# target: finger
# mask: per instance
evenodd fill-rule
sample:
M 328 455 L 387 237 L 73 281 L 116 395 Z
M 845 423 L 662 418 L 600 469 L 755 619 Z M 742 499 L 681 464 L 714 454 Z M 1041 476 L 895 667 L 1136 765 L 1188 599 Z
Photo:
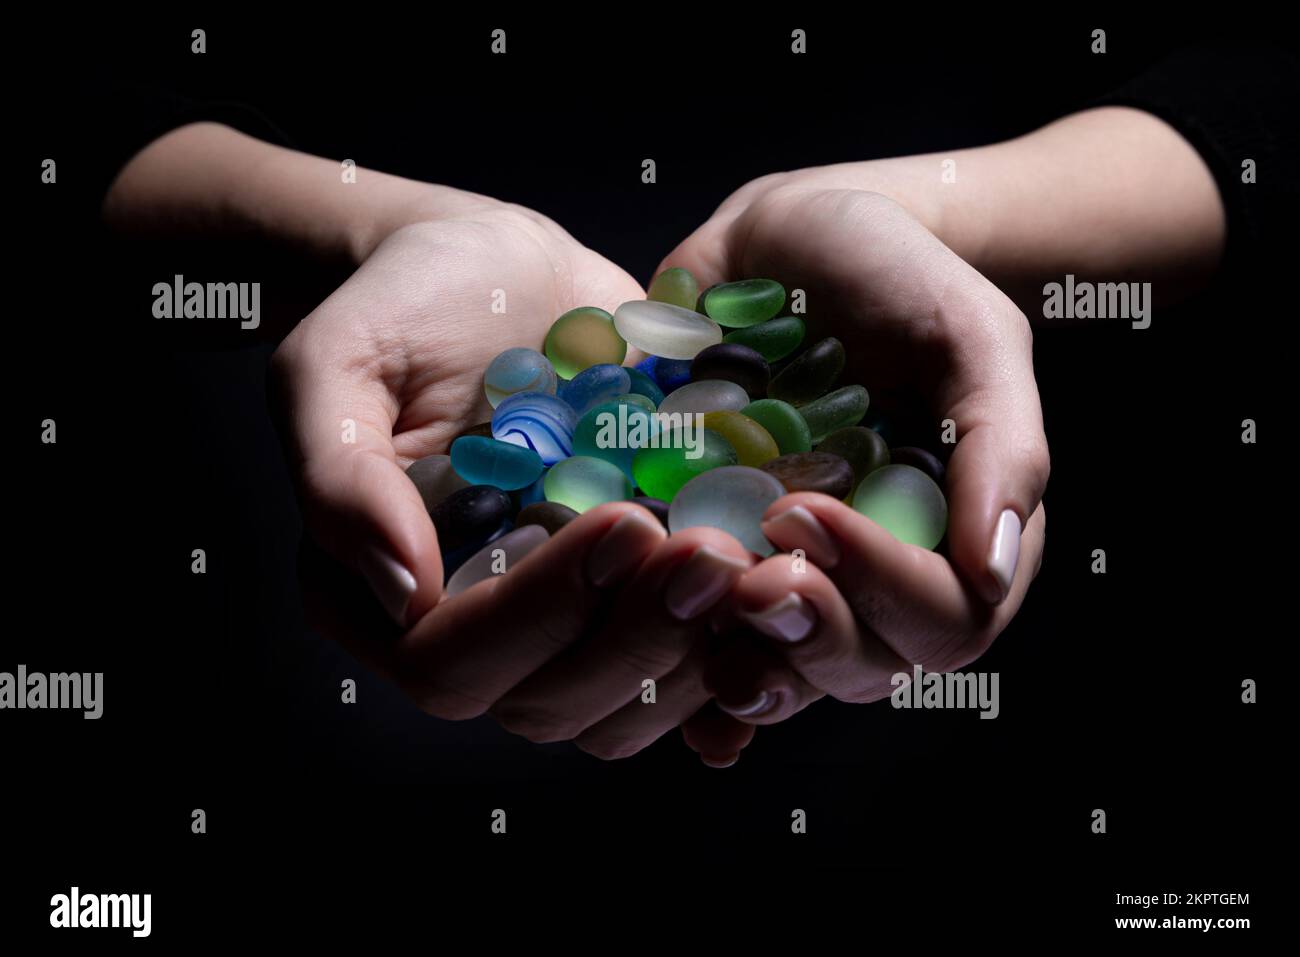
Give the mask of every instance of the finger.
M 386 387 L 366 370 L 346 363 L 321 362 L 321 357 L 305 354 L 299 340 L 292 336 L 276 351 L 273 363 L 273 400 L 290 456 L 291 469 L 299 490 L 307 529 L 328 553 L 363 576 L 390 617 L 403 628 L 437 603 L 442 591 L 443 569 L 434 529 L 417 489 L 398 464 L 391 429 L 398 409 Z
M 703 763 L 710 767 L 723 768 L 731 766 L 738 760 L 740 752 L 751 742 L 757 726 L 738 721 L 718 708 L 714 701 L 704 705 L 681 725 L 684 742 L 699 755 Z
M 732 594 L 739 616 L 757 631 L 767 636 L 781 653 L 785 662 L 803 681 L 840 700 L 861 703 L 878 700 L 891 695 L 893 674 L 910 672 L 911 666 L 857 619 L 838 587 L 827 575 L 807 561 L 784 554 L 772 556 L 743 575 Z M 760 689 L 753 686 L 746 690 L 756 694 Z M 732 697 L 732 703 L 751 699 Z
M 920 664 L 927 671 L 951 671 L 981 655 L 1015 613 L 1037 568 L 1042 548 L 1044 520 L 1041 506 L 1033 513 L 1022 538 L 1022 557 L 1006 601 L 992 607 L 971 591 L 943 555 L 900 542 L 881 526 L 830 497 L 814 493 L 797 493 L 778 500 L 768 509 L 762 527 L 765 535 L 782 550 L 803 549 L 809 560 L 823 570 L 844 596 L 858 620 L 907 663 Z
M 645 680 L 658 681 L 678 667 L 689 654 L 711 638 L 707 614 L 751 564 L 748 551 L 732 537 L 717 529 L 697 526 L 660 540 L 617 596 L 617 602 L 606 621 L 589 640 L 554 658 L 519 682 L 494 705 L 490 712 L 508 729 L 536 741 L 568 740 L 642 695 Z M 667 730 L 683 719 L 664 724 L 651 719 L 647 727 Z
M 442 603 L 420 621 L 398 642 L 406 690 L 428 711 L 441 717 L 462 718 L 481 715 L 528 675 L 570 647 L 589 631 L 592 617 L 602 613 L 613 591 L 667 536 L 661 524 L 649 511 L 626 501 L 602 505 L 579 516 L 505 572 L 482 581 Z

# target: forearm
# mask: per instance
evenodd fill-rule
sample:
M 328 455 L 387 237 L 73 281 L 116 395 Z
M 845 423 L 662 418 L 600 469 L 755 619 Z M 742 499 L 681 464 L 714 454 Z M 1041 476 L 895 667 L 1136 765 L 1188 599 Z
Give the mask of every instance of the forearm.
M 303 250 L 317 257 L 355 264 L 363 260 L 381 239 L 405 223 L 434 218 L 490 201 L 486 197 L 358 168 L 354 182 L 345 182 L 341 163 L 272 145 L 216 123 L 196 123 L 173 130 L 148 145 L 121 170 L 104 200 L 104 216 L 109 225 L 124 232 L 155 236 L 191 235 L 249 237 Z

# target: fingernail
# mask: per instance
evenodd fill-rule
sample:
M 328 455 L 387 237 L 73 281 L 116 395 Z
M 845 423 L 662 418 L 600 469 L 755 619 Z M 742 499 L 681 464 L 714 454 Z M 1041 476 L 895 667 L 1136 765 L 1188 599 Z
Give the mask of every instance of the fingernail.
M 361 572 L 389 616 L 400 626 L 405 627 L 408 607 L 417 587 L 416 579 L 407 568 L 377 547 L 371 546 L 363 552 L 359 563 Z
M 792 543 L 793 547 L 802 548 L 810 561 L 822 570 L 829 570 L 838 563 L 840 555 L 838 544 L 817 518 L 805 506 L 797 505 L 762 523 L 764 534 L 771 540 Z
M 779 601 L 760 611 L 742 611 L 743 615 L 756 629 L 773 638 L 790 643 L 802 641 L 809 635 L 817 621 L 817 615 L 811 604 L 796 593 L 791 592 Z
M 988 556 L 988 569 L 1000 588 L 999 602 L 1005 599 L 1010 590 L 1018 562 L 1020 547 L 1021 523 L 1017 514 L 1011 509 L 1006 509 L 1001 514 L 995 528 Z
M 650 514 L 639 508 L 628 511 L 613 523 L 591 550 L 587 562 L 588 578 L 597 586 L 605 586 L 623 578 L 639 565 L 645 554 L 646 541 L 657 541 L 665 537 L 662 527 Z
M 674 617 L 683 621 L 693 618 L 711 606 L 728 590 L 734 579 L 747 570 L 748 566 L 744 561 L 726 556 L 709 546 L 703 546 L 675 571 L 669 581 L 664 596 L 667 608 Z
M 761 691 L 757 697 L 745 704 L 738 706 L 729 706 L 720 701 L 717 702 L 719 708 L 735 717 L 742 718 L 755 717 L 771 711 L 779 701 L 779 694 L 767 691 Z
M 730 767 L 736 764 L 739 758 L 739 753 L 726 757 L 713 757 L 702 754 L 700 756 L 702 763 L 711 768 L 715 768 L 720 769 Z

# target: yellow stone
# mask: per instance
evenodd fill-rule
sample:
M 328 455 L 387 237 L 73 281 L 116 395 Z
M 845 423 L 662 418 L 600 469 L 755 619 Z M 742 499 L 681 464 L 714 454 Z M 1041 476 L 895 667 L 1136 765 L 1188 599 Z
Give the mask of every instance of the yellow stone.
M 739 465 L 757 468 L 780 455 L 778 445 L 769 432 L 760 424 L 747 416 L 735 411 L 721 410 L 706 413 L 703 418 L 704 428 L 717 432 L 729 441 L 736 450 Z

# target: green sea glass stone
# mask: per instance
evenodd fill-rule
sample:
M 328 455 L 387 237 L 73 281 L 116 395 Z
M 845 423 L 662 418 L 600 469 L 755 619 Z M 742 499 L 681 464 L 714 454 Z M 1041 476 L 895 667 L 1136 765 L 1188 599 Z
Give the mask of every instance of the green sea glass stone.
M 580 513 L 607 502 L 632 499 L 633 491 L 630 480 L 618 466 L 603 460 L 585 456 L 574 456 L 559 461 L 546 472 L 544 483 L 546 500 L 564 505 Z
M 891 464 L 875 470 L 866 476 L 854 493 L 853 508 L 883 527 L 902 542 L 932 550 L 942 539 L 947 528 L 948 510 L 946 500 L 940 488 L 927 474 L 912 466 Z
M 651 282 L 647 295 L 648 300 L 666 303 L 694 311 L 699 295 L 699 287 L 697 281 L 689 271 L 680 267 L 672 267 L 658 274 Z
M 636 403 L 615 400 L 595 406 L 581 418 L 574 432 L 573 454 L 607 461 L 619 467 L 630 479 L 632 475 L 632 463 L 637 451 L 652 442 L 659 429 L 658 421 L 652 413 Z
M 644 409 L 649 412 L 655 411 L 656 407 L 655 403 L 647 396 L 635 393 L 629 393 L 617 396 L 611 401 L 632 404 Z
M 846 460 L 854 470 L 854 487 L 873 471 L 891 463 L 891 453 L 883 438 L 871 429 L 858 425 L 837 430 L 829 434 L 817 447 L 817 451 L 837 455 Z
M 769 320 L 759 324 L 725 333 L 723 342 L 743 345 L 755 350 L 771 364 L 792 354 L 802 343 L 806 333 L 806 325 L 801 317 L 789 316 Z
M 728 441 L 717 433 L 707 429 L 698 430 L 692 427 L 660 433 L 657 440 L 658 447 L 643 448 L 636 453 L 633 462 L 633 474 L 637 485 L 647 496 L 670 502 L 683 485 L 696 476 L 715 468 L 737 464 L 737 453 Z
M 841 342 L 834 338 L 827 338 L 816 343 L 773 378 L 768 389 L 768 396 L 798 406 L 809 403 L 830 391 L 843 369 L 846 361 L 846 352 Z
M 544 353 L 558 375 L 565 379 L 573 379 L 577 374 L 594 365 L 601 364 L 621 365 L 626 356 L 627 344 L 617 331 L 610 313 L 595 307 L 579 307 L 560 316 L 550 328 L 544 344 Z
M 720 325 L 733 328 L 744 328 L 770 320 L 778 314 L 785 303 L 786 294 L 781 284 L 771 279 L 748 279 L 714 286 L 707 290 L 700 299 L 705 314 Z
M 835 390 L 803 406 L 798 410 L 807 422 L 813 443 L 818 443 L 833 431 L 857 425 L 865 415 L 869 404 L 868 390 L 859 385 L 852 385 Z
M 796 408 L 785 402 L 774 399 L 760 399 L 742 408 L 741 413 L 763 426 L 775 441 L 781 454 L 811 451 L 812 439 L 807 422 Z

